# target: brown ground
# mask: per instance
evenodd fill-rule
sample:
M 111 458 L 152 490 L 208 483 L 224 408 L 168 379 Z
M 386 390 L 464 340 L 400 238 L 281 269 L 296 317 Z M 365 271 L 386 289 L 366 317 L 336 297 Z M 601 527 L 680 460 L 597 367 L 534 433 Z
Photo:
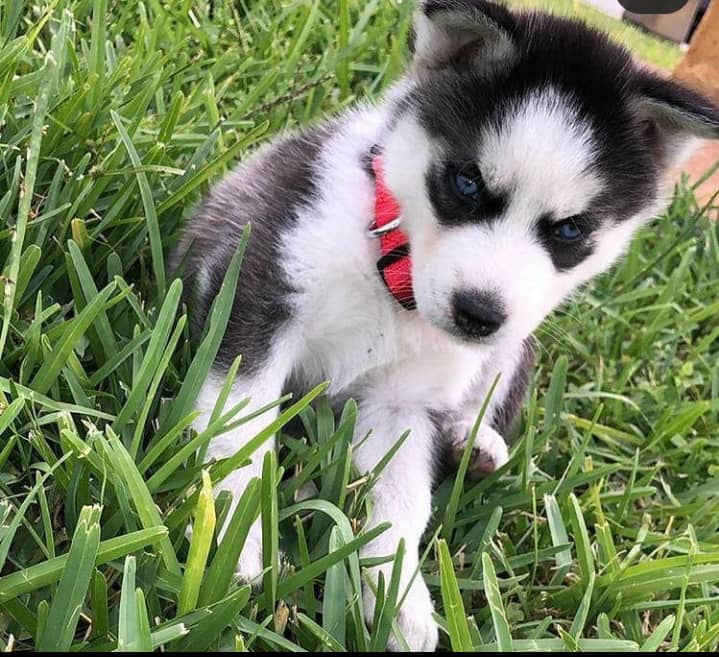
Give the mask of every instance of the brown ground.
M 719 2 L 712 2 L 691 40 L 688 51 L 673 73 L 675 77 L 688 83 L 719 103 Z M 708 143 L 696 153 L 694 157 L 687 163 L 686 169 L 693 180 L 700 178 L 707 170 L 719 161 L 719 143 L 716 141 Z M 719 188 L 719 171 L 703 184 L 697 192 L 697 199 L 700 205 L 704 205 Z M 714 202 L 715 207 L 719 202 Z
M 690 159 L 683 168 L 689 175 L 690 182 L 696 181 L 700 178 L 714 165 L 719 161 L 719 141 L 711 141 L 702 146 Z M 702 206 L 707 203 L 712 196 L 719 190 L 719 171 L 717 171 L 705 182 L 704 182 L 696 192 L 698 205 Z M 719 199 L 714 201 L 714 205 L 719 205 Z

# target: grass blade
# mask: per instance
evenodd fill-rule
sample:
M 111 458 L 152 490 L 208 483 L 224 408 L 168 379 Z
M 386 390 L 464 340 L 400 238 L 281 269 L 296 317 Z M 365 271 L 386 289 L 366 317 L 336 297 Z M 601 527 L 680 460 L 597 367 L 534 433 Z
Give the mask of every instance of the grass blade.
M 334 646 L 344 646 L 346 639 L 346 606 L 348 597 L 345 585 L 345 565 L 339 562 L 328 568 L 325 578 L 324 593 L 322 603 L 322 628 L 325 633 L 334 639 Z M 336 526 L 331 530 L 329 548 L 331 553 L 340 548 L 342 544 L 341 530 Z
M 250 597 L 250 587 L 246 586 L 232 593 L 222 600 L 208 608 L 211 613 L 203 620 L 192 626 L 187 636 L 175 642 L 174 650 L 195 653 L 207 651 L 218 639 L 222 630 L 229 625 L 247 603 Z
M 123 445 L 111 429 L 108 429 L 108 450 L 114 467 L 123 481 L 127 486 L 139 517 L 146 529 L 163 524 L 156 506 L 142 476 Z M 161 537 L 158 543 L 158 548 L 165 564 L 169 571 L 179 576 L 181 572 L 175 551 L 168 537 Z
M 68 652 L 71 647 L 79 618 L 95 567 L 100 541 L 100 524 L 101 506 L 83 507 L 73 538 L 67 560 L 67 567 L 63 573 L 49 609 L 43 633 L 38 642 L 38 650 L 43 652 L 56 651 Z
M 65 554 L 11 574 L 0 577 L 0 604 L 4 604 L 24 594 L 44 587 L 58 581 L 68 566 L 69 555 Z M 167 535 L 167 529 L 163 526 L 158 526 L 115 537 L 102 542 L 98 549 L 95 565 L 99 566 L 154 544 L 160 539 Z
M 640 651 L 645 652 L 657 652 L 671 631 L 674 626 L 676 616 L 670 615 L 662 620 L 640 647 Z
M 30 386 L 33 390 L 41 394 L 45 394 L 55 382 L 63 367 L 65 367 L 73 349 L 80 339 L 102 311 L 111 294 L 114 290 L 114 282 L 106 286 L 77 316 L 74 322 L 69 323 L 52 352 L 51 357 L 46 360 L 34 378 Z
M 511 652 L 513 649 L 513 642 L 498 583 L 495 570 L 491 559 L 487 553 L 483 553 L 482 558 L 485 593 L 490 610 L 494 629 L 495 636 L 499 650 L 503 652 Z
M 449 633 L 450 640 L 453 651 L 458 652 L 469 652 L 473 650 L 472 640 L 466 613 L 454 571 L 454 566 L 447 542 L 443 539 L 438 539 L 437 546 L 440 571 L 441 592 Z
M 2 281 L 4 289 L 3 306 L 3 321 L 0 330 L 0 360 L 3 356 L 16 298 L 16 284 L 19 275 L 21 255 L 24 247 L 25 237 L 35 189 L 45 118 L 55 81 L 57 64 L 55 53 L 51 51 L 46 55 L 42 75 L 42 85 L 34 106 L 31 137 L 27 153 L 26 168 L 23 187 L 21 192 L 11 249 L 4 268 Z M 64 32 L 57 37 L 64 38 Z
M 125 562 L 119 609 L 118 633 L 117 648 L 118 652 L 149 652 L 152 648 L 152 643 L 144 598 L 141 590 L 136 587 L 136 560 L 134 556 L 127 556 Z
M 262 466 L 261 497 L 260 503 L 261 511 L 262 539 L 262 560 L 265 571 L 263 578 L 263 587 L 265 594 L 265 609 L 269 612 L 274 609 L 277 598 L 277 586 L 279 570 L 279 537 L 277 487 L 282 474 L 277 472 L 276 454 L 274 450 L 270 449 L 265 453 Z
M 142 163 L 129 134 L 125 128 L 121 118 L 115 111 L 111 109 L 111 116 L 132 163 L 136 170 L 136 176 L 144 208 L 148 234 L 152 256 L 152 265 L 157 287 L 157 296 L 160 300 L 164 299 L 166 289 L 165 270 L 162 242 L 156 210 L 150 186 L 146 175 L 142 168 Z
M 569 508 L 570 520 L 573 530 L 578 559 L 582 578 L 587 585 L 595 575 L 593 554 L 584 516 L 576 496 L 573 493 L 569 495 Z
M 205 470 L 202 474 L 202 488 L 198 500 L 188 559 L 182 582 L 178 604 L 178 614 L 183 615 L 195 609 L 198 598 L 207 560 L 214 535 L 216 521 L 212 485 L 209 475 Z
M 261 480 L 255 477 L 248 484 L 234 509 L 233 513 L 224 530 L 224 535 L 208 569 L 200 592 L 199 601 L 202 606 L 210 605 L 226 595 L 234 578 L 237 563 L 251 526 L 257 518 L 260 512 L 260 502 L 261 494 L 260 490 Z

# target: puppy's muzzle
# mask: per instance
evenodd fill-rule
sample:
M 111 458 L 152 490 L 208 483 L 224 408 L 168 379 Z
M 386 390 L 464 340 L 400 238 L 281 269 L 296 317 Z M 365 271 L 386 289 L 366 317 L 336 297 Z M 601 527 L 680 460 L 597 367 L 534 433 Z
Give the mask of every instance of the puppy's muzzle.
M 479 339 L 486 338 L 497 332 L 505 320 L 506 316 L 499 300 L 493 294 L 471 290 L 464 290 L 455 293 L 452 302 L 452 310 L 453 320 L 457 328 L 467 337 L 473 339 Z

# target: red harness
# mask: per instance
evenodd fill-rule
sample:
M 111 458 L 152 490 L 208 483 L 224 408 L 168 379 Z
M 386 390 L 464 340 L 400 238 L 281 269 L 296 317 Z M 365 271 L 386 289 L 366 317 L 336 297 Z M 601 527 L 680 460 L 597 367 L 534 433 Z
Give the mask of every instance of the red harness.
M 374 220 L 369 230 L 370 236 L 379 238 L 381 256 L 377 263 L 377 268 L 390 293 L 406 310 L 414 310 L 416 306 L 412 285 L 411 262 L 408 236 L 400 229 L 401 213 L 399 205 L 384 182 L 383 160 L 381 155 L 375 155 L 371 164 L 375 180 L 375 207 Z

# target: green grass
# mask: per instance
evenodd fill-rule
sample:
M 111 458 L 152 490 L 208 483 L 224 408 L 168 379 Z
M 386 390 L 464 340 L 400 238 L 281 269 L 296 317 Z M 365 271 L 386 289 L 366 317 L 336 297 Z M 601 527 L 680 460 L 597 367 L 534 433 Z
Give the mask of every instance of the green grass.
M 509 0 L 509 4 L 515 8 L 530 9 L 539 9 L 566 16 L 578 17 L 593 26 L 608 32 L 611 36 L 631 50 L 636 57 L 649 64 L 662 69 L 673 70 L 682 58 L 683 54 L 678 45 L 671 41 L 654 35 L 630 23 L 614 19 L 588 4 L 584 4 L 581 0 Z
M 144 650 L 342 650 L 384 646 L 402 593 L 386 581 L 387 600 L 371 633 L 366 629 L 359 594 L 364 569 L 357 550 L 383 528 L 362 531 L 368 481 L 351 469 L 348 443 L 357 410 L 351 402 L 336 419 L 318 390 L 288 403 L 280 418 L 237 455 L 204 471 L 196 455 L 212 436 L 243 417 L 242 407 L 218 409 L 207 432 L 190 433 L 195 394 L 217 348 L 240 269 L 241 249 L 234 260 L 201 345 L 190 346 L 179 282 L 163 279 L 163 258 L 182 221 L 206 187 L 256 144 L 287 128 L 310 122 L 379 92 L 403 69 L 410 3 L 350 0 L 334 2 L 214 2 L 214 17 L 201 2 L 52 0 L 47 7 L 0 0 L 0 263 L 4 263 L 0 385 L 0 649 Z M 443 649 L 588 650 L 718 649 L 719 641 L 719 306 L 719 230 L 697 207 L 690 189 L 681 186 L 668 213 L 642 232 L 626 259 L 542 328 L 541 359 L 509 466 L 480 482 L 457 486 L 451 476 L 436 490 L 436 508 L 453 510 L 450 519 L 437 512 L 427 534 L 424 572 L 434 595 Z M 213 534 L 227 516 L 227 499 L 210 500 L 209 485 L 240 463 L 275 430 L 299 413 L 304 434 L 287 437 L 277 461 L 270 457 L 229 522 L 228 538 L 217 547 Z M 233 581 L 233 565 L 251 522 L 261 510 L 265 532 L 265 589 L 253 592 Z M 320 492 L 316 499 L 297 501 L 297 491 L 310 482 Z M 188 520 L 195 526 L 191 545 L 184 535 Z

